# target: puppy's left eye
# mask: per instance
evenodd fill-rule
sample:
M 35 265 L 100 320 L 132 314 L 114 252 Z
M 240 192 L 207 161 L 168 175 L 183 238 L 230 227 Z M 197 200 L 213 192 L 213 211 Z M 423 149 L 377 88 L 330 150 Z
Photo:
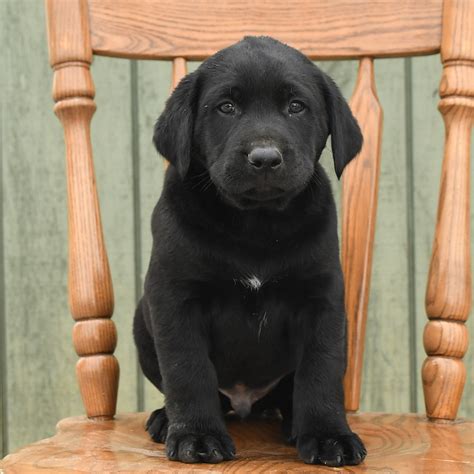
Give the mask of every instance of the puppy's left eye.
M 302 112 L 305 108 L 305 105 L 300 101 L 291 101 L 289 105 L 288 112 L 291 114 L 298 113 Z
M 222 113 L 227 114 L 231 114 L 235 112 L 235 105 L 231 102 L 224 102 L 218 106 L 218 108 Z

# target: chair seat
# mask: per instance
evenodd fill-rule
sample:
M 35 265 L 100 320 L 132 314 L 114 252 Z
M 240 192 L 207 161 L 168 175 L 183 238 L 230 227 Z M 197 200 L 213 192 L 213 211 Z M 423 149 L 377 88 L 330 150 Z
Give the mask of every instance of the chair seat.
M 307 466 L 297 459 L 296 448 L 283 444 L 278 420 L 228 421 L 228 427 L 237 447 L 237 460 L 216 465 L 202 464 L 190 465 L 167 461 L 164 452 L 164 446 L 151 441 L 144 429 L 147 413 L 118 415 L 114 421 L 91 421 L 84 417 L 67 418 L 58 423 L 56 435 L 28 446 L 6 457 L 0 464 L 6 473 L 55 472 L 166 472 L 181 473 L 202 471 L 244 473 L 331 472 L 336 470 L 319 466 Z M 350 467 L 350 472 L 456 473 L 474 473 L 474 422 L 462 420 L 448 424 L 428 422 L 425 417 L 413 414 L 401 415 L 370 413 L 349 415 L 350 426 L 364 439 L 368 452 L 368 457 L 360 467 Z

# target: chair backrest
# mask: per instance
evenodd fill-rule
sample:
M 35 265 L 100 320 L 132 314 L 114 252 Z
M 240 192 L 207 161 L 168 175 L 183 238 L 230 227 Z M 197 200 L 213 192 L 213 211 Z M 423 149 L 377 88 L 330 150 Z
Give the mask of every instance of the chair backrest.
M 469 315 L 471 300 L 469 204 L 469 142 L 474 113 L 474 1 L 468 0 L 425 0 L 421 2 L 393 0 L 319 0 L 273 1 L 229 0 L 222 2 L 201 0 L 46 0 L 50 59 L 54 72 L 53 94 L 56 113 L 64 126 L 67 163 L 69 226 L 69 290 L 71 311 L 76 323 L 74 327 L 74 344 L 79 357 L 77 372 L 82 395 L 88 416 L 110 418 L 115 412 L 119 368 L 113 353 L 116 342 L 116 330 L 111 318 L 113 310 L 113 291 L 102 231 L 90 140 L 90 122 L 95 109 L 93 83 L 89 68 L 94 54 L 127 58 L 173 60 L 173 85 L 186 74 L 186 61 L 203 58 L 249 34 L 273 36 L 301 50 L 313 59 L 359 59 L 359 71 L 351 106 L 365 137 L 361 154 L 344 170 L 342 199 L 342 260 L 346 286 L 346 304 L 348 319 L 348 367 L 345 379 L 346 409 L 352 411 L 358 410 L 376 214 L 383 114 L 376 92 L 373 63 L 376 58 L 440 53 L 444 68 L 440 88 L 440 109 L 446 124 L 446 140 L 436 229 L 426 297 L 426 308 L 429 320 L 423 337 L 427 356 L 422 373 L 427 413 L 431 419 L 455 419 L 465 379 L 465 368 L 461 360 L 467 348 L 467 331 L 463 323 Z

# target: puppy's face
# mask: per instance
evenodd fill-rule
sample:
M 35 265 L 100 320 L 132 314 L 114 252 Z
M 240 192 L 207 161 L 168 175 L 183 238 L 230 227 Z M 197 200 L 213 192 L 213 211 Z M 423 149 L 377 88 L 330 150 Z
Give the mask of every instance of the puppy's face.
M 261 208 L 284 210 L 290 201 L 308 185 L 314 173 L 314 167 L 331 133 L 336 172 L 340 176 L 344 167 L 359 152 L 362 139 L 356 122 L 334 83 L 298 51 L 272 39 L 250 37 L 221 51 L 203 63 L 196 72 L 186 77 L 174 92 L 156 126 L 154 139 L 158 150 L 176 166 L 184 179 L 193 160 L 197 160 L 204 166 L 218 191 L 226 201 L 243 210 Z

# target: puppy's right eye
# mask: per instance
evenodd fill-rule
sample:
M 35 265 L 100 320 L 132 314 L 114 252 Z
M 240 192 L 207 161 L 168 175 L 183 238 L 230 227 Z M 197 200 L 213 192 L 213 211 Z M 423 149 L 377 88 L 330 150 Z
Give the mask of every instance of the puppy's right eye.
M 288 110 L 290 114 L 294 113 L 298 113 L 302 112 L 305 108 L 305 106 L 301 101 L 293 100 L 289 105 L 289 106 Z
M 235 105 L 231 102 L 226 102 L 219 105 L 218 108 L 222 113 L 227 114 L 231 114 L 235 112 Z

